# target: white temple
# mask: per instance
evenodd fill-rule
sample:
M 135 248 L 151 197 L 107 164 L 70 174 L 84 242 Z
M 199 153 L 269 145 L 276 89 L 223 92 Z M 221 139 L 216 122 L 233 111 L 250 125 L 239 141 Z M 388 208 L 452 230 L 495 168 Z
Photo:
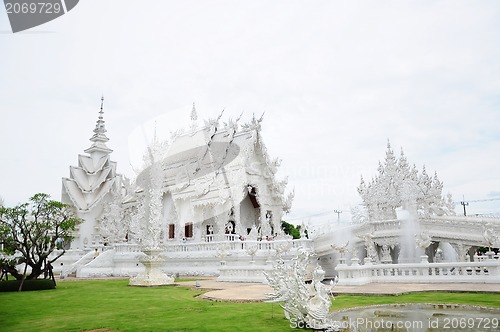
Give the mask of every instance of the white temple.
M 260 237 L 273 236 L 279 231 L 282 214 L 288 210 L 291 198 L 287 200 L 284 196 L 286 181 L 278 181 L 274 178 L 280 161 L 270 159 L 263 144 L 260 132 L 260 120 L 253 119 L 239 130 L 237 122 L 230 120 L 221 127 L 217 120 L 208 121 L 203 128 L 191 130 L 185 133 L 175 136 L 170 144 L 154 142 L 148 149 L 155 163 L 147 168 L 154 167 L 157 163 L 161 169 L 163 217 L 162 221 L 164 231 L 161 240 L 167 242 L 183 240 L 188 241 L 218 241 L 241 236 L 247 237 L 252 228 L 256 228 Z M 138 193 L 149 186 L 144 179 L 145 170 L 137 178 Z
M 62 201 L 72 205 L 83 222 L 76 231 L 74 239 L 55 270 L 80 277 L 109 276 L 128 276 L 154 284 L 156 279 L 175 274 L 217 276 L 220 281 L 266 281 L 264 274 L 280 259 L 286 261 L 296 256 L 300 248 L 312 251 L 329 279 L 338 276 L 340 284 L 358 284 L 373 282 L 500 282 L 500 258 L 491 248 L 500 248 L 500 219 L 455 216 L 451 195 L 442 196 L 443 185 L 436 175 L 429 176 L 425 168 L 420 172 L 409 164 L 402 151 L 398 160 L 388 143 L 384 162 L 379 164 L 379 174 L 367 184 L 362 180 L 358 189 L 364 206 L 353 211 L 353 222 L 340 230 L 329 224 L 310 228 L 308 233 L 311 238 L 292 239 L 281 231 L 282 216 L 291 208 L 293 193 L 285 194 L 286 180 L 278 180 L 276 176 L 280 161 L 269 157 L 261 133 L 262 117 L 241 124 L 239 119 L 222 122 L 220 117 L 199 123 L 194 105 L 191 114 L 191 126 L 174 133 L 169 141 L 161 142 L 155 139 L 148 147 L 144 157 L 145 165 L 133 183 L 116 172 L 117 164 L 112 160 L 101 107 L 90 147 L 78 156 L 78 166 L 70 166 L 70 178 L 63 178 Z M 480 247 L 489 247 L 488 255 L 477 256 Z
M 78 155 L 78 167 L 70 167 L 70 178 L 63 178 L 62 202 L 74 205 L 79 217 L 83 220 L 63 260 L 62 271 L 80 276 L 113 275 L 135 275 L 141 271 L 141 246 L 161 247 L 166 261 L 163 270 L 170 273 L 218 275 L 224 280 L 223 271 L 237 279 L 231 270 L 247 266 L 251 271 L 237 273 L 250 281 L 254 279 L 264 280 L 262 271 L 270 266 L 269 256 L 283 254 L 298 246 L 281 232 L 282 215 L 290 209 L 293 193 L 285 195 L 286 180 L 277 180 L 276 174 L 280 161 L 269 157 L 261 135 L 261 119 L 253 117 L 249 122 L 239 125 L 239 119 L 221 123 L 220 118 L 206 121 L 202 127 L 197 122 L 196 110 L 193 104 L 191 128 L 176 133 L 169 142 L 151 142 L 145 156 L 146 164 L 133 185 L 124 177 L 116 173 L 116 163 L 111 161 L 112 150 L 108 148 L 102 104 L 90 148 L 84 151 L 89 155 Z

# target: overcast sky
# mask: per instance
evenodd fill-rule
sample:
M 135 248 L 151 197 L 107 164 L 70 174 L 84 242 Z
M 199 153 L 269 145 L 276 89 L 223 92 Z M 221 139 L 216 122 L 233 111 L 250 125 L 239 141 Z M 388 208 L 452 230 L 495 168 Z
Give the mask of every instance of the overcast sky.
M 279 176 L 289 178 L 289 189 L 296 193 L 291 220 L 328 212 L 324 218 L 336 219 L 333 209 L 347 211 L 360 200 L 356 190 L 362 174 L 368 180 L 375 173 L 379 160 L 384 160 L 387 138 L 398 155 L 402 147 L 409 161 L 431 173 L 436 172 L 456 201 L 500 198 L 500 1 L 221 1 L 83 0 L 72 10 L 58 19 L 24 32 L 12 34 L 5 10 L 0 9 L 0 194 L 9 206 L 25 201 L 34 193 L 45 192 L 60 200 L 61 178 L 69 176 L 69 165 L 77 165 L 77 155 L 87 148 L 97 119 L 101 95 L 105 97 L 105 118 L 109 144 L 120 173 L 134 177 L 133 167 L 140 158 L 140 151 L 152 134 L 146 130 L 155 120 L 158 133 L 167 133 L 187 123 L 194 101 L 200 118 L 213 118 L 225 108 L 224 119 L 237 117 L 243 112 L 243 122 L 265 113 L 262 133 L 270 155 L 283 159 Z M 500 199 L 487 204 L 471 203 L 468 209 L 479 213 L 500 212 Z

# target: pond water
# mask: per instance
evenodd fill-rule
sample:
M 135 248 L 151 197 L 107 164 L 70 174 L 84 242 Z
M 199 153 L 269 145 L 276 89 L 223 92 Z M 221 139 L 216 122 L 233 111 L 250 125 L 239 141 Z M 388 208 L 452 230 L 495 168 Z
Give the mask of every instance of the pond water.
M 332 313 L 330 323 L 337 331 L 354 332 L 372 332 L 395 331 L 419 332 L 424 331 L 448 331 L 486 331 L 490 332 L 495 331 L 500 331 L 500 309 L 461 305 L 410 304 L 401 304 L 399 305 L 385 305 L 354 308 Z

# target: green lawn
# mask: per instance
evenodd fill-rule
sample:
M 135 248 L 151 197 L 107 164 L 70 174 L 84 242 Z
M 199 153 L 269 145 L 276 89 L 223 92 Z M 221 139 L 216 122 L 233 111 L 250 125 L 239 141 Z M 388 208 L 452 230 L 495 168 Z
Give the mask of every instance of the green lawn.
M 66 281 L 58 283 L 57 289 L 53 290 L 13 293 L 0 293 L 0 326 L 2 331 L 85 331 L 90 330 L 111 331 L 293 331 L 277 304 L 263 303 L 234 303 L 212 302 L 195 298 L 202 291 L 172 286 L 153 288 L 127 287 L 128 280 L 107 280 L 105 281 Z M 500 307 L 500 296 L 495 294 L 441 293 L 430 292 L 396 296 L 337 296 L 331 310 L 363 305 L 390 303 L 464 303 Z

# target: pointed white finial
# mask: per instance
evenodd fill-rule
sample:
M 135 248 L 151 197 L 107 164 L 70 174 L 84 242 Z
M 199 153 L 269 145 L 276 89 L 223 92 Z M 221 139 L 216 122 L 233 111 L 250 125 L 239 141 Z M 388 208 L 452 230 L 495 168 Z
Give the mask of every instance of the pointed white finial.
M 102 119 L 103 111 L 103 104 L 104 98 L 102 95 L 101 100 L 101 105 L 100 110 L 99 114 L 100 112 L 100 117 L 98 118 Z
M 190 117 L 191 119 L 191 123 L 190 128 L 193 133 L 195 132 L 198 126 L 197 121 L 198 118 L 196 110 L 195 103 L 193 102 L 192 110 L 191 113 Z
M 103 108 L 104 96 L 101 97 L 101 102 L 98 119 L 96 123 L 95 129 L 93 130 L 94 134 L 90 139 L 91 142 L 93 142 L 92 146 L 84 151 L 88 153 L 95 151 L 99 151 L 104 152 L 109 154 L 113 151 L 104 144 L 109 140 L 106 136 L 107 131 L 105 127 L 105 122 L 103 119 L 103 112 L 104 114 Z
M 196 121 L 197 119 L 197 114 L 195 106 L 195 104 L 193 101 L 193 105 L 191 113 L 191 119 L 192 121 Z
M 104 134 L 106 131 L 105 126 L 105 122 L 103 119 L 103 104 L 104 98 L 102 95 L 101 99 L 101 103 L 98 120 L 97 119 L 95 130 L 94 128 L 94 133 L 97 135 L 104 135 Z

